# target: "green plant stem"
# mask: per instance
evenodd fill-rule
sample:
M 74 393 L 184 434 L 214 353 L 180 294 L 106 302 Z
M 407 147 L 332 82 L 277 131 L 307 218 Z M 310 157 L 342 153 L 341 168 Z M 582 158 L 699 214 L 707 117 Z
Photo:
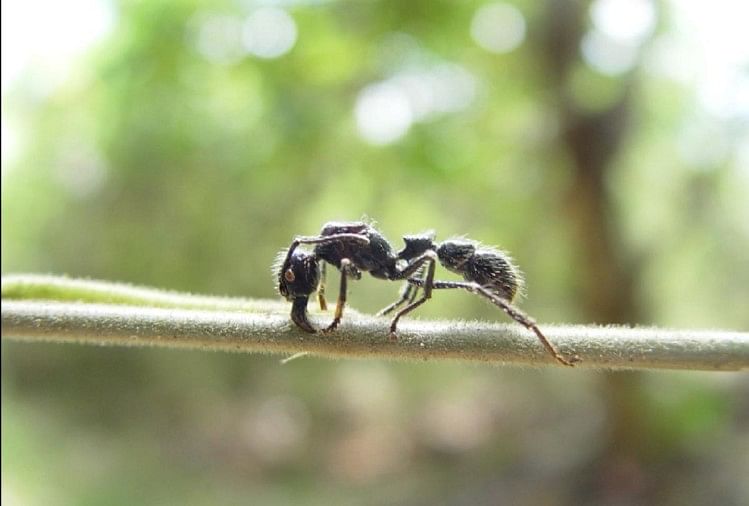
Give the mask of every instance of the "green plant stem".
M 347 311 L 345 321 L 335 333 L 308 334 L 298 329 L 288 320 L 289 306 L 286 302 L 198 296 L 136 287 L 121 284 L 43 276 L 10 276 L 2 280 L 2 339 L 185 348 L 286 354 L 303 353 L 327 357 L 378 358 L 412 360 L 453 360 L 540 365 L 555 364 L 532 333 L 518 325 L 480 322 L 407 320 L 400 323 L 398 341 L 388 340 L 388 320 Z M 749 368 L 749 333 L 712 330 L 678 330 L 613 326 L 541 325 L 547 336 L 565 355 L 577 354 L 582 360 L 576 367 L 617 369 L 648 368 L 704 370 L 740 370 Z M 313 318 L 321 327 L 332 318 L 329 313 L 313 313 Z

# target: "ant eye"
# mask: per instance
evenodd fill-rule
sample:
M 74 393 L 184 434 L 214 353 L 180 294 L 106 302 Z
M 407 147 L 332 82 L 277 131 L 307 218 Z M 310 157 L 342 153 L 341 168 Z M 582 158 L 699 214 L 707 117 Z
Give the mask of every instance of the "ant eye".
M 290 269 L 289 269 L 285 271 L 284 276 L 285 280 L 288 282 L 294 282 L 295 278 L 295 276 L 292 270 Z

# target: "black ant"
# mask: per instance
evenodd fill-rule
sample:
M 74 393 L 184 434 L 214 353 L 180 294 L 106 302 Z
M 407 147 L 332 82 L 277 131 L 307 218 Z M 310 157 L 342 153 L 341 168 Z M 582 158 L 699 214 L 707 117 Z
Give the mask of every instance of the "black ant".
M 333 331 L 340 323 L 346 301 L 348 277 L 359 280 L 363 271 L 368 272 L 375 278 L 393 281 L 402 280 L 406 282 L 399 299 L 378 313 L 382 315 L 388 314 L 408 302 L 406 306 L 396 312 L 390 324 L 390 337 L 395 340 L 398 320 L 428 300 L 435 289 L 463 289 L 485 297 L 517 322 L 534 332 L 548 352 L 560 363 L 569 366 L 579 360 L 576 356 L 569 360 L 562 356 L 540 330 L 533 319 L 512 305 L 512 301 L 523 286 L 523 276 L 505 252 L 465 239 L 451 239 L 435 244 L 433 232 L 403 237 L 405 248 L 397 253 L 383 235 L 370 224 L 363 222 L 329 222 L 324 225 L 319 236 L 295 238 L 288 249 L 280 254 L 274 267 L 280 294 L 292 303 L 291 318 L 303 330 L 312 333 L 317 331 L 308 320 L 307 309 L 309 296 L 317 290 L 320 309 L 327 309 L 325 297 L 325 267 L 328 262 L 341 271 L 339 294 L 333 321 L 323 332 Z M 462 275 L 465 281 L 438 281 L 434 279 L 437 261 L 452 272 Z M 314 245 L 312 252 L 299 249 L 300 244 Z M 422 298 L 416 299 L 419 289 L 423 290 Z

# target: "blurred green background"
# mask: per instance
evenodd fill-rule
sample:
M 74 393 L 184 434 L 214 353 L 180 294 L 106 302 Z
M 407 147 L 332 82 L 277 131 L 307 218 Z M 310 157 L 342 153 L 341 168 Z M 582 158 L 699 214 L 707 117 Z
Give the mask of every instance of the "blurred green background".
M 643 324 L 687 328 L 749 329 L 749 48 L 743 30 L 749 11 L 741 2 L 691 3 L 639 0 L 475 2 L 418 1 L 131 1 L 79 0 L 64 2 L 3 2 L 2 272 L 60 273 L 210 294 L 276 298 L 268 266 L 295 234 L 315 234 L 325 221 L 371 217 L 398 248 L 401 235 L 435 228 L 439 239 L 462 234 L 510 250 L 527 275 L 526 310 L 542 322 Z M 276 357 L 149 349 L 103 348 L 2 342 L 2 499 L 5 504 L 372 504 L 708 504 L 737 505 L 749 503 L 749 377 L 744 373 L 616 372 L 301 359 L 282 366 Z M 504 315 L 466 293 L 440 293 L 413 317 L 501 320 Z M 366 277 L 352 286 L 348 301 L 360 311 L 374 312 L 395 298 L 398 286 Z

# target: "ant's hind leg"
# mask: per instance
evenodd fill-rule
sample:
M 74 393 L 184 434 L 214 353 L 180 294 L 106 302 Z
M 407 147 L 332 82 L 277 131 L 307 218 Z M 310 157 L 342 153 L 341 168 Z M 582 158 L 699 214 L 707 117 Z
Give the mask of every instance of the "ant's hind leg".
M 351 271 L 351 261 L 347 259 L 342 259 L 340 269 L 341 275 L 339 293 L 334 318 L 331 324 L 322 331 L 326 332 L 330 332 L 336 329 L 340 323 L 343 314 L 343 310 L 347 299 L 347 279 L 349 275 L 353 275 Z
M 580 361 L 579 357 L 575 355 L 569 359 L 565 358 L 545 336 L 532 318 L 514 306 L 507 300 L 498 296 L 489 290 L 478 284 L 469 282 L 435 281 L 431 284 L 433 289 L 451 289 L 460 288 L 485 297 L 502 310 L 515 321 L 533 332 L 550 355 L 560 363 L 566 366 L 574 366 L 575 363 Z M 417 286 L 422 284 L 421 280 L 412 278 L 407 281 Z
M 414 261 L 410 267 L 404 270 L 404 273 L 411 272 L 418 272 L 428 262 L 426 277 L 416 286 L 423 286 L 424 292 L 421 298 L 409 304 L 404 308 L 398 311 L 391 321 L 390 330 L 390 337 L 393 341 L 398 338 L 396 332 L 399 319 L 427 301 L 431 296 L 437 258 L 436 253 L 429 251 Z
M 327 305 L 325 297 L 326 277 L 326 271 L 327 271 L 325 262 L 321 262 L 321 268 L 320 281 L 317 293 L 319 305 L 321 311 L 327 311 Z

